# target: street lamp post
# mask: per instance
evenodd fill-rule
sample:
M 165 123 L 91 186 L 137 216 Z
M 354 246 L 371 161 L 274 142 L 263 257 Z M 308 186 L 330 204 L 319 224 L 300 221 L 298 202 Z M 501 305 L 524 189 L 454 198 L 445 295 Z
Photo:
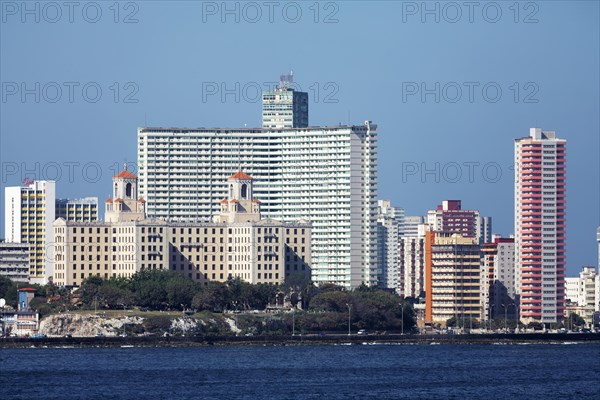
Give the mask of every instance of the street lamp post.
M 351 334 L 351 307 L 350 303 L 346 303 L 346 305 L 348 308 L 348 336 L 352 335 Z
M 501 304 L 501 305 L 504 309 L 505 315 L 505 334 L 507 331 L 507 312 L 508 308 L 505 304 Z
M 403 336 L 404 332 L 404 303 L 402 303 L 401 306 L 401 333 Z
M 492 331 L 492 320 L 493 312 L 493 308 L 495 305 L 496 304 L 491 304 L 490 307 L 489 317 L 489 321 L 490 331 Z
M 292 308 L 292 309 L 293 324 L 292 329 L 293 327 L 292 336 L 295 336 L 295 308 Z
M 517 315 L 518 315 L 517 307 L 516 303 L 511 303 L 510 306 L 514 306 L 515 310 L 515 315 L 514 315 L 516 319 L 516 323 L 515 332 L 518 332 L 519 324 L 519 320 Z

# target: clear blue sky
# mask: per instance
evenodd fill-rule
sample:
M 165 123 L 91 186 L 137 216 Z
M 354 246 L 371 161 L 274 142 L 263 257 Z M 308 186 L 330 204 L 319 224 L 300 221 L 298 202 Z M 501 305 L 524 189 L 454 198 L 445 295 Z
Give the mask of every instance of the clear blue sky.
M 60 165 L 57 192 L 61 197 L 108 196 L 116 163 L 136 160 L 136 130 L 138 126 L 219 127 L 259 126 L 261 105 L 256 99 L 256 88 L 278 80 L 278 76 L 291 68 L 300 87 L 310 93 L 310 125 L 374 122 L 379 126 L 379 195 L 406 209 L 408 215 L 423 214 L 444 199 L 463 199 L 463 207 L 477 209 L 494 219 L 494 231 L 508 236 L 513 230 L 513 139 L 527 135 L 531 126 L 555 131 L 568 141 L 568 275 L 575 275 L 582 265 L 597 265 L 596 228 L 600 222 L 599 111 L 599 9 L 597 1 L 565 1 L 513 2 L 480 2 L 471 10 L 462 3 L 427 2 L 429 10 L 438 7 L 439 15 L 425 13 L 420 2 L 319 2 L 277 3 L 271 9 L 263 3 L 227 3 L 232 13 L 223 12 L 222 2 L 166 1 L 121 2 L 117 13 L 113 2 L 81 2 L 72 9 L 27 1 L 28 14 L 20 2 L 1 2 L 0 46 L 2 187 L 19 184 L 24 176 L 39 178 L 55 176 Z M 223 86 L 233 92 L 222 97 L 209 91 Z M 440 174 L 419 174 L 425 168 L 436 171 Z M 421 98 L 421 88 L 434 90 Z M 496 102 L 498 87 L 503 93 Z M 88 179 L 82 178 L 85 165 Z M 102 175 L 96 179 L 98 165 Z

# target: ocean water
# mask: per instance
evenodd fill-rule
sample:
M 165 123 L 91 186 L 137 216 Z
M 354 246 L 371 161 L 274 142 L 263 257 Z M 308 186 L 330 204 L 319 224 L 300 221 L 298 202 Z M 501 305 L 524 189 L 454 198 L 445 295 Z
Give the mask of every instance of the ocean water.
M 0 399 L 257 399 L 574 399 L 600 399 L 600 344 L 454 345 L 405 345 L 300 346 L 243 346 L 92 348 L 48 348 L 0 349 Z

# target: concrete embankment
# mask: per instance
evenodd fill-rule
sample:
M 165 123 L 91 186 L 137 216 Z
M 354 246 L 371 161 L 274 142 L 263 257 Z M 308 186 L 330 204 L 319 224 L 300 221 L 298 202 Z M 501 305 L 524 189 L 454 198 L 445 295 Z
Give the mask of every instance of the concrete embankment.
M 183 336 L 165 337 L 140 336 L 120 337 L 80 337 L 62 338 L 58 337 L 40 338 L 0 338 L 0 347 L 7 348 L 48 347 L 110 347 L 133 346 L 191 346 L 214 345 L 323 345 L 358 344 L 501 344 L 582 343 L 600 343 L 600 334 L 595 333 L 577 334 L 552 334 L 532 333 L 529 334 L 426 335 L 371 335 L 367 336 L 351 335 L 321 335 L 249 336 L 201 336 L 187 337 Z

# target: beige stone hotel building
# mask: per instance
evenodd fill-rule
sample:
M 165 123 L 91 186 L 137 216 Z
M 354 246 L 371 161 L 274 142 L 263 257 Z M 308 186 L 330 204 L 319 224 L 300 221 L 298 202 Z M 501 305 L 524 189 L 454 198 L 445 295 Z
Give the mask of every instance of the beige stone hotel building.
M 198 282 L 206 284 L 210 281 L 225 281 L 230 277 L 238 277 L 250 283 L 282 284 L 287 277 L 294 275 L 311 276 L 311 225 L 308 221 L 285 222 L 261 217 L 260 202 L 253 196 L 253 178 L 241 170 L 227 179 L 228 198 L 221 200 L 219 214 L 210 222 L 170 222 L 160 219 L 149 219 L 145 217 L 145 200 L 138 197 L 137 176 L 125 169 L 113 178 L 113 196 L 105 201 L 105 221 L 87 222 L 67 221 L 59 218 L 53 223 L 55 263 L 53 281 L 60 286 L 78 286 L 86 277 L 97 276 L 106 279 L 113 277 L 129 277 L 143 269 L 175 270 Z

